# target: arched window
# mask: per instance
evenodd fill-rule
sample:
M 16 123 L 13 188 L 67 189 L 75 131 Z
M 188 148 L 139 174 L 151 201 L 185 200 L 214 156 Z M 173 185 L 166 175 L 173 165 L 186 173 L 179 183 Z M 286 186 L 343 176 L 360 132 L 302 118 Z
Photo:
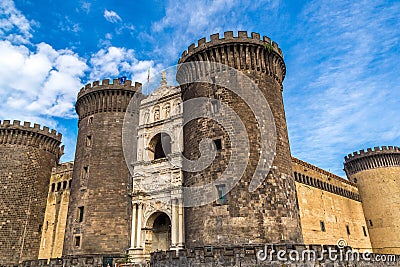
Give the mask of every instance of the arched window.
M 171 153 L 171 138 L 168 134 L 164 133 L 157 133 L 151 140 L 148 147 L 149 153 L 149 158 L 150 160 L 154 160 L 164 158 L 169 154 Z

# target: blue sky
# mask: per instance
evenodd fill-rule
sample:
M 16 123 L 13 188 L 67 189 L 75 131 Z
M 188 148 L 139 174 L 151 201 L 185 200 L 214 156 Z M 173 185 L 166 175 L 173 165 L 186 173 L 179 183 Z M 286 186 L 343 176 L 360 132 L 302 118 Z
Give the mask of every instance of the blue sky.
M 284 97 L 292 154 L 306 161 L 343 176 L 343 156 L 359 149 L 381 145 L 400 145 L 400 74 L 398 64 L 400 60 L 400 1 L 326 1 L 322 0 L 308 1 L 235 1 L 231 0 L 211 1 L 163 1 L 159 0 L 113 1 L 0 0 L 0 119 L 15 119 L 32 121 L 54 128 L 63 133 L 66 153 L 61 160 L 68 161 L 73 159 L 77 132 L 77 120 L 74 108 L 77 93 L 82 85 L 90 81 L 124 75 L 136 81 L 146 81 L 148 67 L 154 73 L 177 63 L 180 54 L 192 43 L 203 37 L 217 32 L 245 30 L 257 32 L 270 37 L 278 43 L 284 52 L 287 74 L 284 84 Z

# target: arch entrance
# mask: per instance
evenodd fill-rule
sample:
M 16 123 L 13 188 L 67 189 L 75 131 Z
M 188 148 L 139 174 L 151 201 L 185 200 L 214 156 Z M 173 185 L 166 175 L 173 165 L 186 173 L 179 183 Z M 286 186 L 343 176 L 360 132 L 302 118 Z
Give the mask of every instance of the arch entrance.
M 160 250 L 166 251 L 170 249 L 171 245 L 171 221 L 169 217 L 166 213 L 162 212 L 157 212 L 151 215 L 147 224 L 150 229 L 151 233 L 149 236 L 151 245 L 151 252 L 155 251 Z

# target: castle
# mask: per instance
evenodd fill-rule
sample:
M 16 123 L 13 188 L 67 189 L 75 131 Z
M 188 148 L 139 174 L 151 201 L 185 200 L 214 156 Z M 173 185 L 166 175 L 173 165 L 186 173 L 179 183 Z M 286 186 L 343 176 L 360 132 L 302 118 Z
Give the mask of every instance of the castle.
M 182 54 L 176 76 L 179 86 L 169 86 L 164 73 L 159 87 L 149 95 L 142 94 L 142 84 L 118 79 L 92 82 L 80 90 L 76 103 L 79 128 L 74 162 L 58 163 L 63 151 L 60 134 L 35 124 L 5 121 L 0 121 L 0 195 L 0 266 L 113 266 L 118 263 L 130 266 L 151 262 L 154 266 L 207 266 L 240 266 L 254 266 L 258 247 L 267 244 L 288 247 L 314 248 L 319 245 L 336 245 L 339 239 L 356 250 L 385 254 L 400 254 L 400 148 L 391 146 L 358 151 L 345 157 L 344 166 L 348 179 L 342 178 L 291 156 L 282 93 L 286 69 L 281 49 L 267 37 L 241 31 L 236 36 L 230 32 L 201 39 Z M 204 156 L 206 151 L 212 154 L 211 160 Z

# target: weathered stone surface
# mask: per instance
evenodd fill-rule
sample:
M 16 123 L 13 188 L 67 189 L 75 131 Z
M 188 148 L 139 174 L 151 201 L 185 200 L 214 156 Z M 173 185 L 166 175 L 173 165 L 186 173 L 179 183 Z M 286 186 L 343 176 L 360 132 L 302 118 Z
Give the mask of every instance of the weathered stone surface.
M 124 157 L 122 143 L 122 129 L 126 110 L 132 97 L 140 88 L 140 84 L 131 85 L 131 80 L 121 84 L 116 78 L 111 85 L 107 79 L 101 85 L 98 81 L 88 85 L 80 91 L 76 105 L 76 110 L 79 116 L 79 127 L 68 215 L 63 254 L 64 256 L 75 255 L 73 256 L 94 254 L 107 255 L 123 255 L 129 247 L 130 236 L 131 192 L 130 174 Z M 82 220 L 79 219 L 79 208 L 84 208 Z
M 62 153 L 60 148 L 61 136 L 54 131 L 50 132 L 47 127 L 41 128 L 37 123 L 31 128 L 29 121 L 20 126 L 20 121 L 14 121 L 11 125 L 10 121 L 2 121 L 0 125 L 0 243 L 0 265 L 16 265 L 23 261 L 37 259 L 38 255 L 41 234 L 43 226 L 44 211 L 46 207 L 47 192 L 52 168 L 56 165 Z
M 292 165 L 296 182 L 296 186 L 303 236 L 305 244 L 336 244 L 339 240 L 343 240 L 350 246 L 359 250 L 372 252 L 372 248 L 362 206 L 356 185 L 349 181 L 296 158 L 292 158 Z M 348 234 L 346 226 L 350 227 Z M 325 228 L 323 232 L 322 226 Z
M 43 259 L 60 258 L 62 254 L 68 209 L 70 193 L 70 187 L 72 183 L 73 162 L 67 162 L 59 165 L 52 170 L 48 192 L 45 216 L 44 215 L 43 227 L 38 258 Z
M 291 167 L 291 159 L 285 115 L 282 96 L 282 84 L 285 74 L 285 66 L 281 54 L 274 49 L 270 51 L 266 49 L 267 43 L 247 37 L 247 32 L 245 36 L 232 39 L 220 39 L 216 36 L 212 37 L 210 42 L 201 49 L 191 49 L 181 58 L 180 63 L 201 61 L 201 60 L 217 62 L 239 70 L 255 82 L 268 102 L 275 121 L 277 141 L 275 158 L 269 173 L 265 173 L 265 180 L 261 186 L 253 192 L 249 192 L 249 185 L 260 157 L 259 153 L 262 142 L 266 141 L 261 139 L 259 127 L 253 112 L 241 98 L 230 90 L 217 85 L 206 83 L 194 83 L 186 85 L 182 90 L 182 97 L 184 101 L 200 97 L 215 98 L 227 105 L 236 112 L 245 126 L 248 137 L 243 136 L 243 140 L 248 141 L 250 150 L 249 160 L 245 172 L 240 181 L 226 196 L 227 205 L 217 205 L 213 203 L 197 207 L 185 208 L 186 246 L 190 248 L 198 246 L 212 245 L 254 243 L 279 242 L 295 243 L 302 242 L 301 228 L 296 198 L 295 185 Z M 200 157 L 199 143 L 204 138 L 221 138 L 224 147 L 217 155 L 210 167 L 198 172 L 184 172 L 184 185 L 190 187 L 207 184 L 215 181 L 225 170 L 232 157 L 244 158 L 248 156 L 243 154 L 236 155 L 230 154 L 233 148 L 226 130 L 211 118 L 200 118 L 191 121 L 184 126 L 184 155 L 189 159 L 194 160 Z M 186 82 L 192 77 L 204 73 L 192 73 L 183 67 L 177 75 L 179 83 Z M 242 88 L 250 94 L 253 88 L 247 88 L 247 84 L 239 78 L 235 82 Z M 191 197 L 195 199 L 203 197 L 200 191 L 198 196 L 194 193 Z M 219 74 L 217 70 L 215 74 L 210 74 L 211 80 Z M 232 122 L 232 127 L 236 127 L 236 122 Z M 246 146 L 244 142 L 237 146 Z
M 400 169 L 400 148 L 389 146 L 390 147 L 383 146 L 383 147 L 368 148 L 367 151 L 361 150 L 346 157 L 344 167 L 349 179 L 355 183 L 359 190 L 362 201 L 363 208 L 373 249 L 377 253 L 400 254 L 400 226 L 399 222 L 400 214 L 400 181 L 399 177 Z

